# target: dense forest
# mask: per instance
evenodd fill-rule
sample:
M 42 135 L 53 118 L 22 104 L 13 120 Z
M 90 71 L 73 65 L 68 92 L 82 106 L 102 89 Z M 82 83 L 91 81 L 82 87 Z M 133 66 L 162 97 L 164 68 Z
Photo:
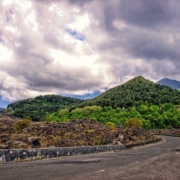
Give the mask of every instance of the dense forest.
M 34 121 L 38 121 L 40 120 L 49 114 L 57 111 L 58 110 L 73 106 L 79 103 L 83 102 L 83 100 L 69 97 L 65 97 L 56 95 L 47 95 L 43 96 L 40 96 L 33 98 L 22 100 L 18 101 L 8 105 L 7 110 L 8 111 L 12 113 L 15 116 L 23 118 L 24 117 L 28 117 Z

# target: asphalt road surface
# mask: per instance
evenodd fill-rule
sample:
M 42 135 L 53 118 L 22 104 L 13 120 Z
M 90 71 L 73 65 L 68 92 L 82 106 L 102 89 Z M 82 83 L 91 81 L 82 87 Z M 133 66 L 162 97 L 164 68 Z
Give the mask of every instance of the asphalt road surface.
M 165 180 L 180 180 L 180 153 L 178 149 L 180 146 L 180 138 L 176 137 L 163 137 L 166 141 L 155 144 L 137 148 L 115 152 L 110 152 L 95 154 L 76 156 L 67 157 L 52 159 L 46 159 L 42 160 L 25 162 L 15 163 L 11 162 L 11 163 L 0 164 L 0 180 L 89 180 L 96 179 L 101 180 L 122 179 L 130 180 L 128 179 L 139 180 L 153 179 L 156 180 L 160 179 Z

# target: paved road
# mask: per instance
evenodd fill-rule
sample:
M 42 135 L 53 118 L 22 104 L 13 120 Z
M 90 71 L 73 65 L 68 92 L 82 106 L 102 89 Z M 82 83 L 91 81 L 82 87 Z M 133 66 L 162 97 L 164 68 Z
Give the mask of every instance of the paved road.
M 116 179 L 130 179 L 136 177 L 135 180 L 138 179 L 138 174 L 142 173 L 142 177 L 139 179 L 148 179 L 148 178 L 142 178 L 148 173 L 148 169 L 155 168 L 155 165 L 159 166 L 157 162 L 161 162 L 157 159 L 160 158 L 162 162 L 164 162 L 163 158 L 168 158 L 167 153 L 171 154 L 170 157 L 174 158 L 174 161 L 170 160 L 171 162 L 166 161 L 167 163 L 163 166 L 164 168 L 168 162 L 168 165 L 178 159 L 179 162 L 180 158 L 180 155 L 171 152 L 180 147 L 180 138 L 176 137 L 163 137 L 165 141 L 157 144 L 149 145 L 144 147 L 127 150 L 116 152 L 86 155 L 80 156 L 58 158 L 56 159 L 47 159 L 38 161 L 34 161 L 17 163 L 12 163 L 0 164 L 0 179 L 3 180 L 67 180 L 72 179 L 77 180 L 84 179 L 101 179 L 105 180 Z M 140 170 L 146 167 L 146 172 L 140 172 Z M 164 178 L 159 178 L 155 177 L 154 179 L 163 179 L 169 176 L 163 176 Z M 179 164 L 176 163 L 174 166 L 179 169 Z M 180 180 L 180 176 L 178 173 L 174 178 L 175 179 L 179 177 Z M 147 162 L 152 162 L 147 167 Z M 171 178 L 170 174 L 172 173 L 168 173 Z M 157 176 L 161 177 L 161 175 Z

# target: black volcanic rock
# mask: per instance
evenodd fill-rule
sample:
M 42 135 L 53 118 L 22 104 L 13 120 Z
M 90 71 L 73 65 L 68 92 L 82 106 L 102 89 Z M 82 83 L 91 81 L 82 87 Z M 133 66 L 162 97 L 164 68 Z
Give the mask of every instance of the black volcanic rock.
M 165 78 L 160 80 L 156 83 L 162 85 L 169 86 L 174 89 L 180 89 L 180 81 L 175 80 L 167 78 Z
M 19 133 L 15 131 L 15 124 L 17 120 L 5 117 L 0 117 L 0 149 L 7 149 L 5 148 L 12 149 L 31 148 L 42 147 L 40 148 L 53 147 L 65 147 L 84 146 L 88 146 L 112 144 L 120 145 L 121 143 L 125 145 L 129 145 L 130 144 L 148 142 L 153 140 L 157 140 L 157 137 L 153 136 L 153 134 L 146 130 L 137 127 L 125 129 L 121 126 L 117 126 L 112 128 L 110 127 L 106 128 L 102 123 L 94 121 L 89 119 L 85 119 L 73 120 L 69 122 L 58 123 L 52 122 L 31 122 L 30 126 L 24 129 L 23 128 L 23 132 Z

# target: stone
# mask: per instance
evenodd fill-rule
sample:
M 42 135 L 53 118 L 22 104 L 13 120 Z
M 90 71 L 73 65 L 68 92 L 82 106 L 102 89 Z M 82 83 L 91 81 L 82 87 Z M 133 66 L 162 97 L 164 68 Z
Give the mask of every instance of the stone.
M 117 140 L 116 145 L 122 146 L 120 145 L 124 146 L 120 141 L 118 141 Z
M 123 143 L 125 139 L 124 136 L 125 135 L 119 134 L 119 138 L 118 136 L 119 141 Z
M 22 141 L 16 141 L 12 144 L 14 145 L 18 145 L 24 142 Z
M 28 140 L 28 142 L 34 146 L 40 146 L 40 145 L 39 141 L 37 137 L 29 137 Z
M 113 143 L 113 145 L 124 146 L 120 141 L 118 141 L 114 140 Z
M 8 149 L 8 145 L 2 144 L 0 144 L 0 149 Z
M 20 148 L 27 148 L 27 145 L 23 142 L 20 143 L 20 145 L 19 143 L 17 147 Z

